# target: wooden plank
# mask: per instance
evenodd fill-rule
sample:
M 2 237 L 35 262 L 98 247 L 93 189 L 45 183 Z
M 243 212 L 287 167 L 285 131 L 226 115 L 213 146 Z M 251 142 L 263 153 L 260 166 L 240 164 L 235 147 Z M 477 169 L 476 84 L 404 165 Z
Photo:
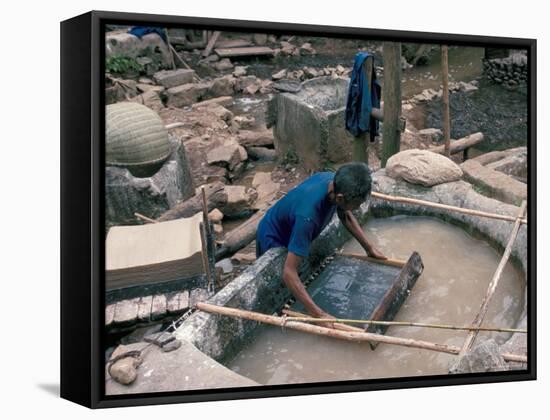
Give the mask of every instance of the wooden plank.
M 249 56 L 266 55 L 274 55 L 274 50 L 268 47 L 244 47 L 240 48 L 216 48 L 215 53 L 222 58 L 231 57 Z
M 215 31 L 209 41 L 205 49 L 202 53 L 202 56 L 205 57 L 209 56 L 221 33 L 220 31 Z
M 247 40 L 243 39 L 236 39 L 232 40 L 225 40 L 217 42 L 217 47 L 221 49 L 234 48 L 238 48 L 249 47 L 253 46 L 253 43 Z
M 389 321 L 393 320 L 395 316 L 408 296 L 410 291 L 423 271 L 424 267 L 420 255 L 414 251 L 392 285 L 387 291 L 378 305 L 371 314 L 370 319 L 376 321 Z M 376 325 L 372 324 L 368 326 L 367 331 L 378 334 L 384 334 L 389 326 L 383 325 Z M 371 342 L 370 345 L 373 351 L 379 343 Z
M 476 145 L 484 140 L 484 136 L 482 132 L 477 132 L 465 137 L 458 140 L 451 140 L 450 145 L 450 154 L 456 154 Z M 436 153 L 445 154 L 445 145 L 443 145 L 428 149 L 430 151 Z

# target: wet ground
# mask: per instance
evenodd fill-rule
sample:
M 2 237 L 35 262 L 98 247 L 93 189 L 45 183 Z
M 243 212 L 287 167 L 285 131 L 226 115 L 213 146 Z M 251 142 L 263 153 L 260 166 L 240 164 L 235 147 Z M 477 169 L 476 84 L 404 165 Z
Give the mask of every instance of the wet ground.
M 394 320 L 463 325 L 471 323 L 478 310 L 488 285 L 501 256 L 484 241 L 472 237 L 459 228 L 433 218 L 396 216 L 388 219 L 371 219 L 365 229 L 368 236 L 380 250 L 390 257 L 406 259 L 414 249 L 422 256 L 426 268 Z M 263 384 L 275 384 L 445 374 L 456 356 L 424 350 L 381 344 L 373 352 L 367 344 L 356 344 L 267 326 L 256 340 L 238 354 L 228 365 L 234 371 Z M 523 306 L 523 283 L 521 275 L 512 265 L 508 264 L 491 303 L 484 326 L 514 327 Z M 461 331 L 406 327 L 390 327 L 385 334 L 458 346 L 463 343 L 467 333 Z M 508 338 L 508 334 L 496 333 L 479 333 L 478 341 L 491 336 L 501 343 Z M 360 252 L 360 247 L 354 240 L 345 245 L 345 251 Z

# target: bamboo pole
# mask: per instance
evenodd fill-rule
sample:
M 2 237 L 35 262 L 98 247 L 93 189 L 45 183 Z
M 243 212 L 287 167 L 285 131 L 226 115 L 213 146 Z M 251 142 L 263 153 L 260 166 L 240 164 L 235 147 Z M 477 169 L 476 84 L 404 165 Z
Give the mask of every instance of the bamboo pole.
M 341 323 L 369 324 L 391 326 L 405 326 L 427 328 L 452 330 L 475 331 L 501 332 L 518 333 L 527 333 L 527 330 L 521 329 L 489 327 L 472 326 L 458 326 L 446 324 L 437 324 L 402 321 L 391 321 L 369 320 L 348 319 L 340 318 L 315 318 L 301 313 L 288 310 L 283 310 L 284 314 L 291 316 L 293 321 L 306 322 L 332 322 L 336 325 L 343 325 Z
M 367 342 L 372 341 L 405 346 L 455 354 L 459 351 L 458 347 L 454 348 L 446 345 L 410 339 L 387 336 L 364 332 L 341 331 L 332 328 L 328 328 L 290 320 L 285 317 L 278 317 L 234 308 L 222 307 L 202 302 L 196 304 L 197 309 L 208 312 L 238 318 L 262 322 L 268 324 L 318 335 L 330 337 L 356 342 Z
M 401 268 L 406 265 L 406 261 L 391 258 L 383 259 L 376 258 L 361 254 L 341 252 L 338 252 L 334 255 L 345 257 L 353 258 L 371 262 Z
M 481 325 L 488 310 L 489 304 L 498 284 L 504 268 L 511 254 L 512 248 L 518 234 L 520 226 L 520 220 L 524 215 L 528 203 L 524 200 L 521 205 L 516 221 L 514 225 L 504 252 L 499 264 L 490 282 L 485 296 L 478 312 L 473 322 L 473 325 L 477 326 Z M 463 345 L 459 354 L 461 356 L 470 350 L 479 331 L 471 331 L 468 335 Z
M 429 207 L 447 210 L 474 216 L 484 217 L 515 222 L 517 218 L 513 216 L 503 215 L 481 211 L 457 207 L 428 201 L 405 197 L 387 195 L 379 192 L 372 192 L 371 196 L 375 198 L 387 201 L 421 205 Z M 519 219 L 521 224 L 527 224 L 527 219 L 524 218 Z
M 411 339 L 383 335 L 364 332 L 342 331 L 335 329 L 312 325 L 305 323 L 293 321 L 285 317 L 279 317 L 233 308 L 223 307 L 202 302 L 197 302 L 196 308 L 205 312 L 228 316 L 241 319 L 251 320 L 313 334 L 356 342 L 370 342 L 370 341 L 428 350 L 452 354 L 459 354 L 460 348 L 456 346 L 446 345 Z M 513 361 L 526 362 L 527 358 L 523 355 L 503 354 L 504 360 Z

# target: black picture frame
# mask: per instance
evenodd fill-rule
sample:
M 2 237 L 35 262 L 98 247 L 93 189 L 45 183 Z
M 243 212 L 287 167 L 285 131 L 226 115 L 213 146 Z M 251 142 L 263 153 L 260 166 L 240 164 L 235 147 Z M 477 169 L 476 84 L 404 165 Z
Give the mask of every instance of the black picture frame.
M 250 398 L 393 389 L 532 380 L 536 379 L 536 159 L 536 39 L 525 39 L 327 26 L 145 14 L 93 11 L 61 22 L 61 397 L 92 408 L 97 408 Z M 104 105 L 104 25 L 110 23 L 138 25 L 182 26 L 215 30 L 329 36 L 378 40 L 437 43 L 442 42 L 455 45 L 505 47 L 527 49 L 529 70 L 528 89 L 528 303 L 528 369 L 521 371 L 493 372 L 478 374 L 436 376 L 276 386 L 271 386 L 118 396 L 105 396 L 103 349 L 105 252 L 104 239 Z

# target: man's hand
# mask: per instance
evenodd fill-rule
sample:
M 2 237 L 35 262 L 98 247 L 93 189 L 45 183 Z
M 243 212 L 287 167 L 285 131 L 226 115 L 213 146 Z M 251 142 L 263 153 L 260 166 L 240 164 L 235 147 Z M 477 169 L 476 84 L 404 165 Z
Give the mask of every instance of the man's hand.
M 324 319 L 336 319 L 335 317 L 321 310 L 321 311 L 315 314 L 313 314 L 314 317 Z M 330 322 L 314 322 L 315 325 L 318 325 L 327 328 L 334 328 L 334 323 Z
M 379 250 L 372 246 L 367 252 L 371 257 L 384 260 L 388 258 L 387 257 L 379 251 Z

